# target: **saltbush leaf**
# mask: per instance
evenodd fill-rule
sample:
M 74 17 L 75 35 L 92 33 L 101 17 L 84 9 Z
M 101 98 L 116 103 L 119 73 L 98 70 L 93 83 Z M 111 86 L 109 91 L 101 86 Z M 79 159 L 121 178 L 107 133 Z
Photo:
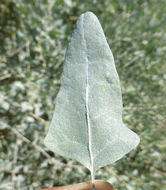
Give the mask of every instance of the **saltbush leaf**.
M 100 24 L 96 16 L 92 12 L 87 12 L 79 17 L 66 52 L 66 56 L 61 81 L 61 87 L 56 100 L 56 107 L 49 131 L 45 141 L 46 146 L 55 152 L 63 156 L 76 159 L 85 166 L 93 173 L 99 168 L 111 163 L 112 163 L 121 158 L 132 149 L 137 146 L 139 142 L 139 138 L 135 133 L 125 126 L 122 120 L 122 98 L 119 79 L 114 63 L 114 59 Z

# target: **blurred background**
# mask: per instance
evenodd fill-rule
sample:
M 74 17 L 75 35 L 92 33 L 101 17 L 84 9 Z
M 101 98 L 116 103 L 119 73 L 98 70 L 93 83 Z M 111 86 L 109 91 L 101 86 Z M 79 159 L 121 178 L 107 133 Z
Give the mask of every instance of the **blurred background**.
M 90 174 L 88 170 L 74 160 L 64 158 L 57 155 L 50 151 L 44 146 L 43 141 L 46 134 L 52 117 L 56 99 L 56 96 L 60 86 L 60 78 L 62 70 L 66 46 L 68 42 L 74 25 L 78 16 L 82 13 L 88 11 L 92 11 L 98 16 L 115 59 L 116 66 L 120 77 L 124 103 L 123 118 L 125 123 L 140 136 L 141 140 L 139 147 L 114 164 L 98 170 L 96 174 L 96 178 L 106 180 L 112 183 L 117 190 L 166 190 L 166 62 L 166 1 L 162 0 L 158 1 L 154 0 L 88 0 L 84 1 L 78 0 L 0 0 L 0 190 L 33 190 L 39 187 L 47 187 L 63 185 L 85 181 L 90 179 Z

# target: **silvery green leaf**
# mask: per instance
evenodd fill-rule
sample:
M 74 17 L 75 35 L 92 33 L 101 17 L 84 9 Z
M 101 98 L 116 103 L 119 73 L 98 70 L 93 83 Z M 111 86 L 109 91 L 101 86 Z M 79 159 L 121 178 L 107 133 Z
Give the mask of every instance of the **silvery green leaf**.
M 122 120 L 122 98 L 119 79 L 115 66 L 113 56 L 105 38 L 102 28 L 96 16 L 92 12 L 87 12 L 79 17 L 77 22 L 67 49 L 66 56 L 61 81 L 61 87 L 56 100 L 56 107 L 49 131 L 45 141 L 46 146 L 55 152 L 63 156 L 75 159 L 87 167 L 93 173 L 99 168 L 114 162 L 122 157 L 139 144 L 139 138 L 135 133 L 125 126 Z

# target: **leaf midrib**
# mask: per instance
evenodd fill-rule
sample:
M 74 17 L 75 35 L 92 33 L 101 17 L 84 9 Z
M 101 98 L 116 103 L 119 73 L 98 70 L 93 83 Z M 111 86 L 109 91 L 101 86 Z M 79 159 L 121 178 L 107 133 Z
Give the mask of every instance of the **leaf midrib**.
M 86 109 L 86 117 L 88 128 L 88 148 L 90 159 L 90 166 L 91 174 L 93 175 L 94 166 L 93 162 L 94 158 L 93 160 L 92 145 L 91 128 L 90 121 L 89 108 L 88 103 L 89 105 L 89 61 L 87 53 L 87 45 L 85 37 L 84 26 L 85 24 L 84 19 L 85 21 L 84 16 L 83 14 L 82 24 L 83 32 L 83 40 L 85 44 L 86 60 L 86 66 L 87 64 L 86 73 L 86 95 L 85 93 L 86 97 L 85 105 Z

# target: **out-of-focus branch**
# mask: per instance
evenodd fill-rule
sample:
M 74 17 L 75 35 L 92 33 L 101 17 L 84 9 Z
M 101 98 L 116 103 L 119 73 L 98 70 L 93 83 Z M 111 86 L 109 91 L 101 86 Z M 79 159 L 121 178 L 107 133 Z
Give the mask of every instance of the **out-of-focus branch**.
M 8 101 L 9 102 L 13 105 L 17 107 L 22 107 L 20 103 L 16 102 L 9 98 L 1 94 L 0 93 L 0 98 L 1 98 Z M 34 113 L 33 112 L 29 112 L 27 113 L 35 119 L 45 124 L 46 124 L 47 121 L 42 118 L 38 116 Z
M 14 150 L 13 164 L 14 166 L 17 162 L 18 154 L 18 140 L 17 138 L 16 144 Z M 12 179 L 11 183 L 12 189 L 15 190 L 15 177 L 16 171 L 14 167 L 11 173 L 11 181 Z
M 19 131 L 14 128 L 11 128 L 11 131 L 25 142 L 29 144 L 30 142 L 32 145 L 32 146 L 44 155 L 45 157 L 50 158 L 52 157 L 44 150 L 39 146 L 31 143 L 31 142 L 29 139 L 22 135 Z
M 0 81 L 10 78 L 12 76 L 10 74 L 6 74 L 6 75 L 0 77 Z
M 114 172 L 114 169 L 108 166 L 107 165 L 106 169 L 109 173 L 115 176 L 118 180 L 119 181 L 121 181 L 122 182 L 124 186 L 126 186 L 126 182 L 118 175 L 117 174 L 115 170 Z
M 27 41 L 21 46 L 17 49 L 16 49 L 11 53 L 10 57 L 11 57 L 17 54 L 23 49 L 26 47 L 28 47 L 31 41 L 29 41 L 31 40 Z
M 15 128 L 11 128 L 11 130 L 14 134 L 20 138 L 25 142 L 32 145 L 33 147 L 46 157 L 46 158 L 51 159 L 51 156 L 43 149 L 39 146 L 35 144 L 31 144 L 33 143 L 27 138 L 23 135 L 17 130 Z M 77 168 L 79 166 L 75 165 L 74 165 L 62 163 L 56 160 L 57 161 L 53 161 L 53 164 L 58 164 L 64 166 L 73 168 Z

